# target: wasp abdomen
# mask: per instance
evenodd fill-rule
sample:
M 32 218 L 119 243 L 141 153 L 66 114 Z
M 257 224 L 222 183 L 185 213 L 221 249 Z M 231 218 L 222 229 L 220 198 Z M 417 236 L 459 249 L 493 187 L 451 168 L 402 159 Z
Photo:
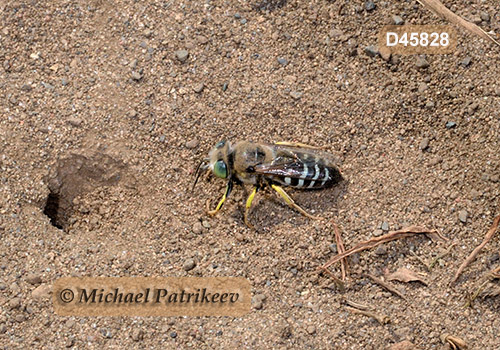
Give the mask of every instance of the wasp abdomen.
M 305 189 L 318 189 L 328 187 L 340 181 L 341 179 L 341 174 L 335 167 L 331 167 L 319 162 L 310 162 L 306 163 L 302 163 L 302 172 L 296 177 L 286 176 L 279 181 L 288 186 Z

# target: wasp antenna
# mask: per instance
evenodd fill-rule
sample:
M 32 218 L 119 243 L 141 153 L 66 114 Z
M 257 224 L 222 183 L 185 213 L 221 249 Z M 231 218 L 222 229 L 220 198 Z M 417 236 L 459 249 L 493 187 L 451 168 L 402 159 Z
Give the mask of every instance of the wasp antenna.
M 191 189 L 191 191 L 193 191 L 197 183 L 199 178 L 203 172 L 205 172 L 208 168 L 207 159 L 203 159 L 198 165 L 195 172 L 195 180 Z

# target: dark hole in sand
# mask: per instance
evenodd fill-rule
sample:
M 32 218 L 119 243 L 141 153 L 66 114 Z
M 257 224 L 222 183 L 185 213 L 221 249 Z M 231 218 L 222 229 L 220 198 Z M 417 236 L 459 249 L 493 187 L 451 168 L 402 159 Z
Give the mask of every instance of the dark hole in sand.
M 52 171 L 47 180 L 49 189 L 49 194 L 42 210 L 50 219 L 51 224 L 59 229 L 67 230 L 74 208 L 73 202 L 74 198 L 102 186 L 113 186 L 123 181 L 126 187 L 135 187 L 135 179 L 127 173 L 127 167 L 123 162 L 103 153 L 96 153 L 90 156 L 86 156 L 79 154 L 73 154 L 66 158 L 59 160 L 56 168 Z
M 59 208 L 59 195 L 56 193 L 50 192 L 45 205 L 43 213 L 49 217 L 51 224 L 55 227 L 59 229 L 63 229 L 63 226 L 59 223 L 58 222 L 57 216 Z

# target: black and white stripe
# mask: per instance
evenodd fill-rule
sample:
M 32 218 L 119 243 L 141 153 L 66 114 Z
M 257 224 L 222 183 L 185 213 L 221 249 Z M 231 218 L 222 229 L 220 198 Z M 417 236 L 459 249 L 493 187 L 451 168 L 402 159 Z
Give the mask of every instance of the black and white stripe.
M 317 161 L 313 162 L 303 163 L 303 168 L 299 176 L 295 177 L 290 177 L 288 176 L 283 178 L 282 181 L 285 185 L 298 188 L 303 188 L 314 189 L 326 187 L 333 183 L 333 181 L 337 180 L 340 175 L 337 170 L 331 167 L 328 167 L 321 163 Z

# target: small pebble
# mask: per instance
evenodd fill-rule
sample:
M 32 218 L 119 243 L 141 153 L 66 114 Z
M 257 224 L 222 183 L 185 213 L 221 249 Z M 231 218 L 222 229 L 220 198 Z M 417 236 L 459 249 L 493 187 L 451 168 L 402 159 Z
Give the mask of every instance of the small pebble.
M 375 254 L 380 256 L 383 255 L 387 254 L 387 248 L 383 245 L 379 246 L 375 249 Z
M 373 236 L 377 237 L 378 236 L 382 235 L 383 233 L 384 232 L 380 229 L 377 229 L 373 231 Z
M 3 324 L 1 325 L 0 326 L 0 334 L 6 333 L 7 329 L 7 327 Z
M 280 57 L 278 58 L 277 59 L 278 63 L 284 66 L 288 64 L 288 61 L 284 58 Z
M 489 180 L 494 183 L 500 182 L 499 181 L 499 176 L 495 174 L 490 176 L 489 175 Z
M 196 263 L 193 259 L 190 259 L 186 260 L 183 266 L 183 268 L 185 271 L 189 271 L 195 268 L 196 267 Z
M 416 67 L 420 69 L 425 69 L 429 67 L 429 63 L 428 62 L 425 58 L 421 57 L 418 57 L 416 61 Z
M 471 22 L 472 22 L 477 25 L 481 23 L 482 21 L 481 17 L 476 15 L 475 15 L 471 17 Z
M 110 339 L 112 338 L 112 334 L 111 331 L 105 328 L 104 328 L 100 330 L 100 332 L 103 336 L 104 337 Z
M 197 85 L 192 89 L 197 93 L 201 93 L 203 90 L 205 86 L 204 87 L 204 83 L 201 83 Z
M 375 3 L 372 1 L 369 1 L 365 2 L 365 9 L 368 11 L 373 11 L 376 7 Z
M 199 145 L 199 141 L 197 139 L 193 139 L 191 140 L 186 142 L 185 147 L 189 149 L 193 149 L 197 147 Z
M 393 15 L 395 16 L 392 16 L 392 19 L 395 25 L 402 25 L 404 24 L 404 20 L 402 19 L 403 18 L 397 15 Z
M 203 231 L 203 227 L 201 223 L 202 222 L 196 222 L 193 226 L 193 230 L 192 228 L 193 233 L 197 234 L 201 234 Z
M 243 18 L 241 19 L 240 20 L 241 25 L 242 24 L 246 24 L 247 23 L 247 19 Z
M 427 85 L 425 82 L 421 82 L 418 87 L 418 92 L 421 93 L 422 93 L 427 90 L 428 86 Z
M 466 223 L 467 221 L 468 216 L 468 212 L 466 210 L 463 210 L 459 211 L 458 215 L 459 219 L 462 223 Z
M 140 329 L 134 329 L 131 334 L 131 336 L 132 340 L 137 341 L 138 341 L 142 340 L 144 336 L 144 332 Z
M 315 326 L 311 325 L 307 327 L 306 330 L 308 334 L 313 335 L 316 333 L 316 329 Z
M 170 333 L 170 337 L 174 339 L 177 337 L 177 333 L 174 331 Z
M 389 62 L 391 58 L 392 53 L 391 55 L 390 49 L 385 46 L 383 46 L 379 49 L 379 53 L 383 60 L 387 62 Z
M 291 97 L 296 100 L 300 99 L 302 96 L 303 95 L 302 92 L 295 91 L 291 91 L 290 94 Z
M 467 67 L 471 64 L 471 58 L 472 57 L 468 56 L 464 58 L 460 63 L 462 66 Z
M 372 45 L 368 46 L 366 46 L 364 50 L 367 55 L 371 57 L 376 57 L 379 53 L 379 51 L 377 47 Z
M 251 302 L 255 309 L 259 310 L 263 308 L 263 304 L 266 299 L 266 296 L 263 294 L 257 294 L 253 296 Z
M 222 90 L 225 92 L 228 88 L 229 83 L 227 82 L 226 81 L 223 85 Z
M 202 35 L 198 35 L 200 36 L 197 36 L 197 41 L 201 44 L 206 44 L 208 42 L 208 38 Z
M 482 21 L 489 22 L 490 20 L 490 16 L 486 11 L 485 13 L 484 11 L 480 13 L 480 17 Z
M 21 302 L 20 298 L 12 298 L 9 302 L 9 307 L 12 309 L 16 309 L 20 307 L 21 306 Z
M 381 229 L 384 231 L 388 231 L 389 229 L 389 225 L 388 223 L 384 221 L 381 226 Z
M 33 285 L 42 283 L 42 279 L 40 275 L 36 274 L 28 274 L 25 279 L 26 282 Z
M 438 156 L 434 158 L 429 161 L 429 165 L 432 166 L 434 166 L 442 162 L 443 159 L 440 157 Z
M 75 339 L 72 337 L 68 339 L 67 339 L 65 343 L 65 347 L 68 348 L 69 348 L 73 347 L 75 343 Z
M 423 138 L 419 146 L 420 150 L 422 150 L 423 151 L 428 149 L 429 145 L 429 138 Z
M 180 62 L 184 62 L 188 59 L 189 55 L 189 52 L 186 50 L 179 50 L 175 52 L 176 57 Z
M 19 314 L 15 316 L 16 323 L 17 322 L 19 322 L 20 323 L 25 321 L 26 320 L 26 316 L 23 314 Z
M 22 90 L 20 91 L 29 92 L 32 90 L 32 86 L 28 84 L 23 84 L 25 85 L 22 85 L 20 89 Z
M 448 121 L 445 126 L 446 126 L 447 129 L 451 129 L 456 127 L 457 125 L 457 123 L 452 121 Z
M 468 113 L 471 114 L 472 114 L 478 110 L 479 106 L 479 104 L 477 103 L 472 103 L 468 108 Z
M 32 298 L 36 300 L 45 299 L 43 298 L 48 298 L 52 290 L 52 287 L 49 285 L 43 284 L 39 286 L 32 291 Z
M 135 71 L 132 71 L 131 75 L 133 80 L 137 81 L 141 80 L 143 76 L 139 72 Z
M 70 117 L 67 121 L 69 125 L 76 127 L 80 127 L 83 121 L 82 120 L 82 119 L 74 117 Z
M 238 13 L 235 13 L 234 16 L 235 19 L 240 19 L 241 17 L 242 16 Z

